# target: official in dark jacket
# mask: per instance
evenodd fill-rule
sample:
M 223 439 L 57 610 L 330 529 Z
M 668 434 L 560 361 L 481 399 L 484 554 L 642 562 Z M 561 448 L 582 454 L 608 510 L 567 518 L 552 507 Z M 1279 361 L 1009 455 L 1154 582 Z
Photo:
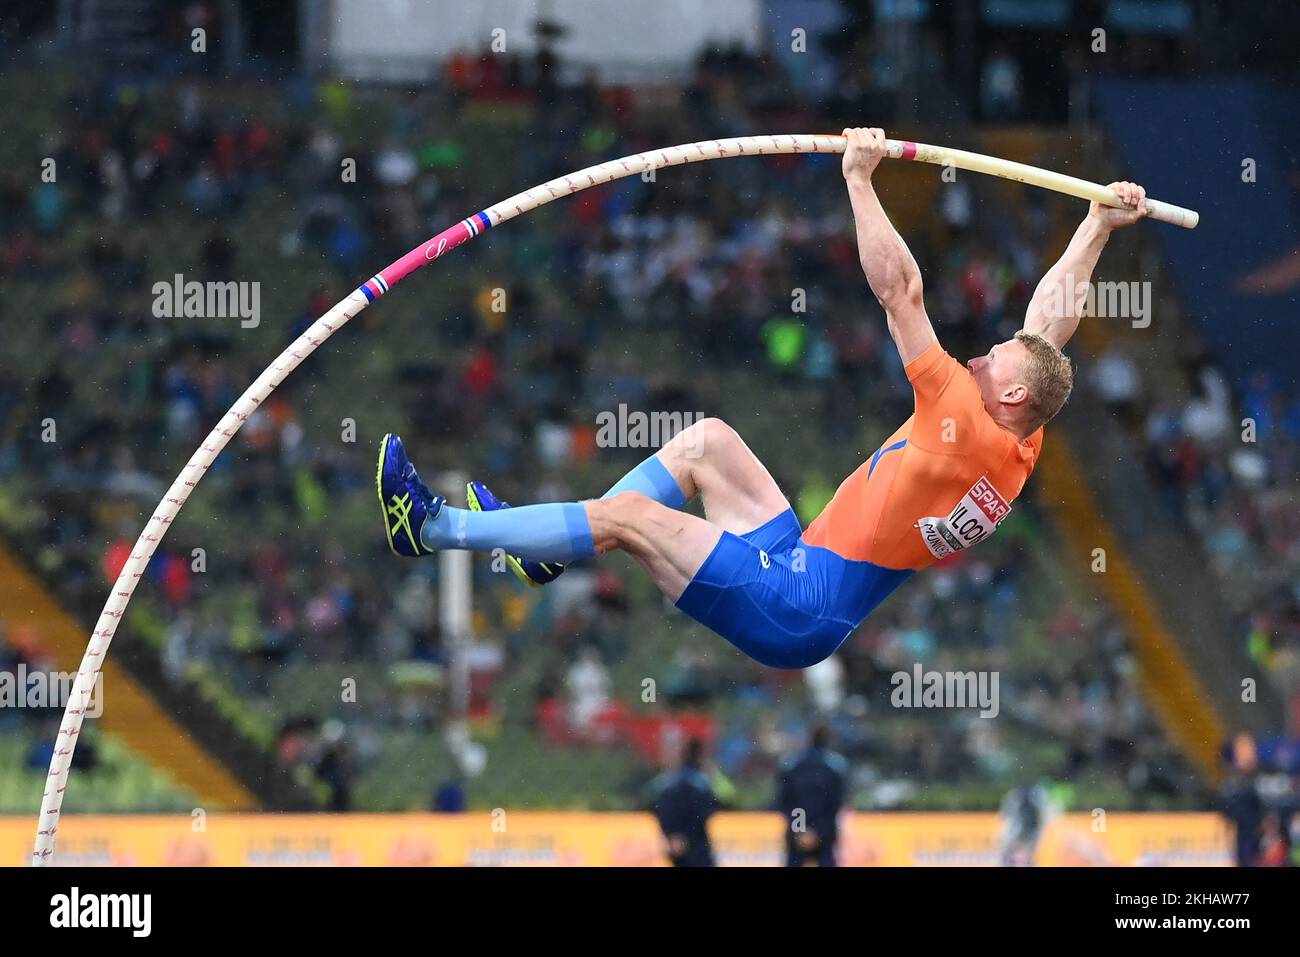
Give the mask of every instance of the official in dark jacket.
M 829 749 L 829 729 L 820 725 L 814 732 L 808 750 L 785 757 L 779 768 L 777 787 L 778 806 L 785 816 L 786 830 L 787 867 L 816 866 L 836 866 L 835 850 L 838 839 L 838 815 L 845 802 L 848 764 L 843 757 Z
M 677 867 L 712 867 L 715 862 L 707 830 L 708 819 L 719 809 L 720 804 L 710 781 L 702 769 L 702 743 L 698 740 L 690 740 L 681 767 L 661 775 L 652 782 L 652 810 L 666 839 L 670 862 Z

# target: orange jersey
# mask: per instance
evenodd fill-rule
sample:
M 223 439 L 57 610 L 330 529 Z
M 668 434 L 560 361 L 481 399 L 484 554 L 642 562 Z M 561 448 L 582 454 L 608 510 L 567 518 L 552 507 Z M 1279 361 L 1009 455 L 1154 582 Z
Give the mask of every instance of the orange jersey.
M 1043 432 L 1041 428 L 1021 442 L 988 414 L 973 374 L 935 342 L 905 368 L 914 390 L 915 412 L 869 460 L 847 477 L 823 512 L 811 523 L 802 538 L 807 545 L 823 547 L 847 559 L 865 561 L 890 569 L 922 569 L 988 537 L 1006 517 L 1033 469 L 1042 446 Z

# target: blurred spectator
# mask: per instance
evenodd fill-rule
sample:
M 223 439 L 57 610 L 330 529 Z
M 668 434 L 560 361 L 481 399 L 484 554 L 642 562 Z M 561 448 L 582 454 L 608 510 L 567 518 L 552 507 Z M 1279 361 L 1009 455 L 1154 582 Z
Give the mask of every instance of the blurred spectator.
M 1047 790 L 1041 785 L 1014 788 L 1004 799 L 999 813 L 1001 824 L 998 843 L 1002 865 L 1012 867 L 1033 866 L 1038 846 L 1051 811 Z
M 1091 368 L 1091 378 L 1098 393 L 1108 410 L 1128 427 L 1137 424 L 1137 406 L 1142 397 L 1142 383 L 1138 365 L 1123 345 L 1116 341 L 1112 341 Z
M 995 45 L 985 61 L 981 71 L 980 88 L 981 115 L 984 119 L 996 122 L 1003 122 L 1018 119 L 1020 115 L 1023 90 L 1022 72 L 1019 64 L 1004 45 L 999 43 Z
M 819 714 L 828 715 L 836 711 L 842 704 L 845 696 L 844 667 L 838 656 L 833 655 L 802 672 L 812 705 Z
M 325 723 L 321 730 L 314 770 L 317 776 L 330 790 L 329 810 L 336 812 L 345 812 L 352 809 L 352 759 L 350 746 L 345 736 L 345 727 L 341 721 L 332 720 Z
M 464 813 L 467 809 L 467 796 L 464 782 L 459 779 L 450 779 L 437 786 L 432 804 L 432 810 L 437 813 Z
M 713 867 L 715 862 L 707 827 L 709 819 L 721 807 L 712 785 L 703 770 L 703 743 L 698 739 L 691 739 L 687 744 L 679 768 L 662 775 L 651 784 L 652 795 L 651 810 L 659 825 L 666 843 L 666 855 L 674 867 Z
M 787 867 L 828 866 L 836 866 L 836 847 L 839 835 L 839 815 L 846 802 L 848 767 L 844 757 L 830 750 L 830 730 L 824 725 L 819 725 L 813 733 L 807 750 L 787 757 L 781 764 L 777 781 L 778 806 L 786 822 Z
M 595 648 L 587 647 L 582 650 L 568 672 L 566 686 L 569 695 L 568 710 L 568 720 L 573 729 L 585 734 L 589 732 L 597 719 L 610 702 L 611 679 L 607 669 L 600 659 L 599 653 Z
M 1257 754 L 1253 737 L 1244 733 L 1236 736 L 1231 744 L 1229 774 L 1222 789 L 1221 800 L 1221 811 L 1234 828 L 1235 863 L 1239 867 L 1255 866 L 1258 862 L 1261 836 L 1261 826 L 1265 815 L 1264 804 L 1256 785 Z

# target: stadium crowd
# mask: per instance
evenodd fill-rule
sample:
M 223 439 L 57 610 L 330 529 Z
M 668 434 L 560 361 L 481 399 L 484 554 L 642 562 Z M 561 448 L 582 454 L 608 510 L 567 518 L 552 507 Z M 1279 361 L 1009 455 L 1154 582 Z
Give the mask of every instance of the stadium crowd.
M 122 629 L 146 639 L 175 682 L 213 674 L 230 697 L 272 724 L 283 761 L 313 766 L 340 809 L 375 806 L 363 783 L 400 728 L 437 751 L 449 650 L 438 623 L 436 562 L 411 567 L 387 556 L 373 509 L 373 444 L 385 430 L 403 432 L 427 469 L 452 465 L 493 482 L 511 502 L 596 495 L 646 450 L 600 447 L 595 415 L 619 407 L 729 417 L 767 461 L 805 523 L 910 408 L 911 396 L 859 267 L 836 157 L 802 156 L 736 163 L 726 171 L 674 170 L 585 192 L 485 238 L 456 263 L 368 310 L 247 422 L 164 543 Z M 643 96 L 592 85 L 560 98 L 523 63 L 471 57 L 452 60 L 442 84 L 418 92 L 291 80 L 272 89 L 195 77 L 150 82 L 71 77 L 34 111 L 58 178 L 41 183 L 10 169 L 0 184 L 0 278 L 24 294 L 44 335 L 16 335 L 0 366 L 0 527 L 89 622 L 168 479 L 269 358 L 373 269 L 484 202 L 564 171 L 654 145 L 770 128 L 820 127 L 817 102 L 773 95 L 775 63 L 738 54 L 704 58 L 687 87 Z M 1143 705 L 1124 628 L 1047 559 L 1052 538 L 1030 495 L 999 539 L 909 585 L 873 616 L 833 659 L 803 674 L 769 673 L 664 609 L 628 565 L 578 567 L 543 593 L 527 593 L 483 562 L 477 566 L 470 708 L 486 741 L 503 726 L 557 750 L 631 755 L 624 779 L 595 763 L 577 765 L 581 790 L 635 796 L 667 756 L 660 742 L 636 746 L 637 719 L 704 716 L 713 757 L 750 806 L 765 804 L 780 757 L 825 720 L 850 764 L 851 800 L 860 807 L 995 807 L 1007 788 L 1060 778 L 1107 807 L 1194 806 L 1186 770 Z M 943 228 L 912 238 L 945 346 L 970 355 L 1018 322 L 1040 270 L 1039 210 L 1016 224 L 963 184 L 932 211 Z M 1268 522 L 1269 499 L 1204 449 L 1192 415 L 1171 426 L 1152 417 L 1153 450 L 1185 435 L 1170 483 L 1182 504 L 1200 489 L 1199 520 L 1213 549 L 1229 561 L 1253 522 L 1293 559 L 1294 523 Z M 920 662 L 933 669 L 994 669 L 1002 674 L 1002 720 L 889 708 L 890 675 Z M 235 318 L 176 319 L 157 315 L 153 285 L 179 271 L 196 280 L 261 282 L 263 317 L 247 329 Z M 278 693 L 286 668 L 340 663 L 377 665 L 397 692 L 361 709 L 321 697 L 310 713 Z M 1264 385 L 1248 403 L 1273 436 L 1289 428 Z M 390 801 L 423 802 L 454 770 L 446 764 Z M 664 703 L 649 708 L 639 696 L 644 675 L 658 675 Z M 300 120 L 305 102 L 320 102 L 327 122 Z M 1295 461 L 1270 444 L 1270 469 Z M 52 442 L 31 424 L 48 420 L 58 431 Z

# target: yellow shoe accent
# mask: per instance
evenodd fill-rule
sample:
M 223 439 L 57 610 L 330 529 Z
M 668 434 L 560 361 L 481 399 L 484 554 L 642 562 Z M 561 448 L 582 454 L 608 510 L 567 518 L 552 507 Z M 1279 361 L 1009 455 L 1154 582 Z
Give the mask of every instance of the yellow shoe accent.
M 402 557 L 395 547 L 393 540 L 391 528 L 387 519 L 387 510 L 383 495 L 382 476 L 390 437 L 392 433 L 386 433 L 381 440 L 376 472 L 376 488 L 378 500 L 381 507 L 381 511 L 385 516 L 385 526 L 388 544 L 391 552 L 398 557 Z
M 389 533 L 390 543 L 394 532 L 404 532 L 411 543 L 414 551 L 418 554 L 423 550 L 423 546 L 416 538 L 409 520 L 409 515 L 412 509 L 411 496 L 409 492 L 401 495 L 394 494 L 390 496 L 392 504 L 387 506 L 386 513 L 389 517 L 390 529 Z
M 409 518 L 413 505 L 410 492 L 399 495 L 395 493 L 390 496 L 391 504 L 384 501 L 382 479 L 391 433 L 387 433 L 382 440 L 377 464 L 376 485 L 380 506 L 385 518 L 385 527 L 390 551 L 400 557 L 406 557 L 395 548 L 394 534 L 404 532 L 411 543 L 415 556 L 432 554 L 432 550 L 424 546 L 413 530 Z
M 506 554 L 505 558 L 507 566 L 519 580 L 532 588 L 541 588 L 542 584 L 533 580 L 524 572 L 520 559 Z M 467 483 L 466 488 L 467 507 L 472 511 L 479 512 L 483 510 L 471 483 Z

